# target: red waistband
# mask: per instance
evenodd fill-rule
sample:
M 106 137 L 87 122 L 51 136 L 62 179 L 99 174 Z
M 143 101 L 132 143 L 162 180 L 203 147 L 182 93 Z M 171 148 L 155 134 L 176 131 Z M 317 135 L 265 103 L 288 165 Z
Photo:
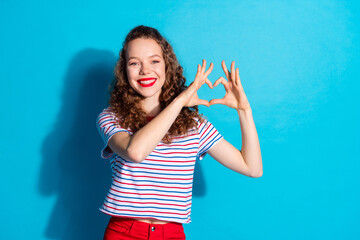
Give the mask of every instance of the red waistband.
M 149 226 L 154 227 L 166 229 L 167 228 L 177 227 L 182 226 L 182 223 L 172 222 L 161 224 L 152 224 L 137 220 L 139 219 L 134 218 L 118 217 L 112 216 L 110 220 L 110 222 L 116 223 L 118 222 L 122 222 L 122 224 L 125 224 L 130 226 L 131 227 L 136 227 L 134 226 L 141 228 L 149 228 Z

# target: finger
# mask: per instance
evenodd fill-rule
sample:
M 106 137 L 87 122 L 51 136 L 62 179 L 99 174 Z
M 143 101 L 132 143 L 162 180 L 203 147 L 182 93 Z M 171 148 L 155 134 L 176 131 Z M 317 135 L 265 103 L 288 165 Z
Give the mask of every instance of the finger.
M 235 81 L 235 62 L 234 60 L 231 64 L 231 81 L 235 84 L 236 84 Z
M 225 74 L 227 79 L 230 80 L 229 78 L 230 74 L 230 73 L 227 68 L 224 59 L 221 64 L 224 72 Z
M 200 78 L 200 66 L 198 63 L 197 68 L 197 72 L 195 76 L 195 81 L 199 76 Z
M 210 101 L 210 105 L 221 104 L 225 104 L 225 100 L 223 98 L 221 99 L 213 99 Z
M 217 80 L 216 80 L 213 86 L 215 87 L 219 84 L 221 83 L 224 87 L 226 92 L 229 92 L 230 91 L 228 83 L 223 77 L 221 77 Z
M 224 84 L 225 90 L 228 86 L 227 85 L 228 81 L 224 80 L 226 79 L 222 77 L 219 77 L 219 79 L 215 81 L 214 85 L 213 86 L 215 87 L 221 83 L 223 86 Z
M 212 90 L 213 88 L 213 86 L 210 80 L 208 79 L 206 79 L 205 82 Z
M 236 68 L 236 72 L 235 81 L 237 86 L 242 87 L 241 84 L 239 73 L 239 68 Z
M 210 106 L 210 104 L 207 100 L 199 99 L 197 101 L 197 105 L 204 105 L 208 107 Z
M 201 72 L 204 73 L 206 68 L 206 61 L 204 58 L 202 61 L 202 67 Z
M 207 78 L 209 74 L 210 74 L 213 69 L 214 66 L 213 63 L 210 63 L 210 65 L 207 71 L 205 72 L 204 77 L 205 78 Z

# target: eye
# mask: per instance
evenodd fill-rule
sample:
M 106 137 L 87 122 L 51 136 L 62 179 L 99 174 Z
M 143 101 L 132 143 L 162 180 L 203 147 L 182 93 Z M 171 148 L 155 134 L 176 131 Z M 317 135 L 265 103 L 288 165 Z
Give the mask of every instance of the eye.
M 152 63 L 155 64 L 160 63 L 160 61 L 158 60 L 153 60 Z
M 137 64 L 137 62 L 130 62 L 129 65 L 132 66 L 136 66 Z

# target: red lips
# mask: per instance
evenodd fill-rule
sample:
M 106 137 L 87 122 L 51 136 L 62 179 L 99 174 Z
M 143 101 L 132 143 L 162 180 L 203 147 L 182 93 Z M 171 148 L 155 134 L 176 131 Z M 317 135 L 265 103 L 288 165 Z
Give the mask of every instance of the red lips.
M 150 87 L 154 85 L 157 79 L 155 78 L 144 78 L 137 80 L 137 81 L 141 87 Z

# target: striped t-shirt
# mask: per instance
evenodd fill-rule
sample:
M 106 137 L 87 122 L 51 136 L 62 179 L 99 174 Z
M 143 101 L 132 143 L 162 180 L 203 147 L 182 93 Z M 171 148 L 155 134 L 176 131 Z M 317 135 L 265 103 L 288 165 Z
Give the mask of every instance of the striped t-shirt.
M 133 134 L 129 129 L 125 129 L 117 124 L 115 115 L 108 107 L 100 113 L 97 119 L 97 126 L 105 144 L 101 152 L 102 158 L 111 160 L 112 174 L 112 184 L 100 210 L 108 215 L 135 218 L 151 218 L 159 220 L 183 223 L 190 223 L 193 178 L 194 168 L 196 159 L 203 159 L 207 151 L 219 141 L 223 138 L 220 133 L 216 130 L 210 122 L 206 120 L 202 123 L 198 122 L 198 126 L 183 136 L 176 137 L 171 144 L 165 144 L 161 141 L 146 159 L 139 163 L 135 163 L 124 159 L 111 151 L 107 144 L 112 135 L 118 132 L 126 132 L 131 135 Z

